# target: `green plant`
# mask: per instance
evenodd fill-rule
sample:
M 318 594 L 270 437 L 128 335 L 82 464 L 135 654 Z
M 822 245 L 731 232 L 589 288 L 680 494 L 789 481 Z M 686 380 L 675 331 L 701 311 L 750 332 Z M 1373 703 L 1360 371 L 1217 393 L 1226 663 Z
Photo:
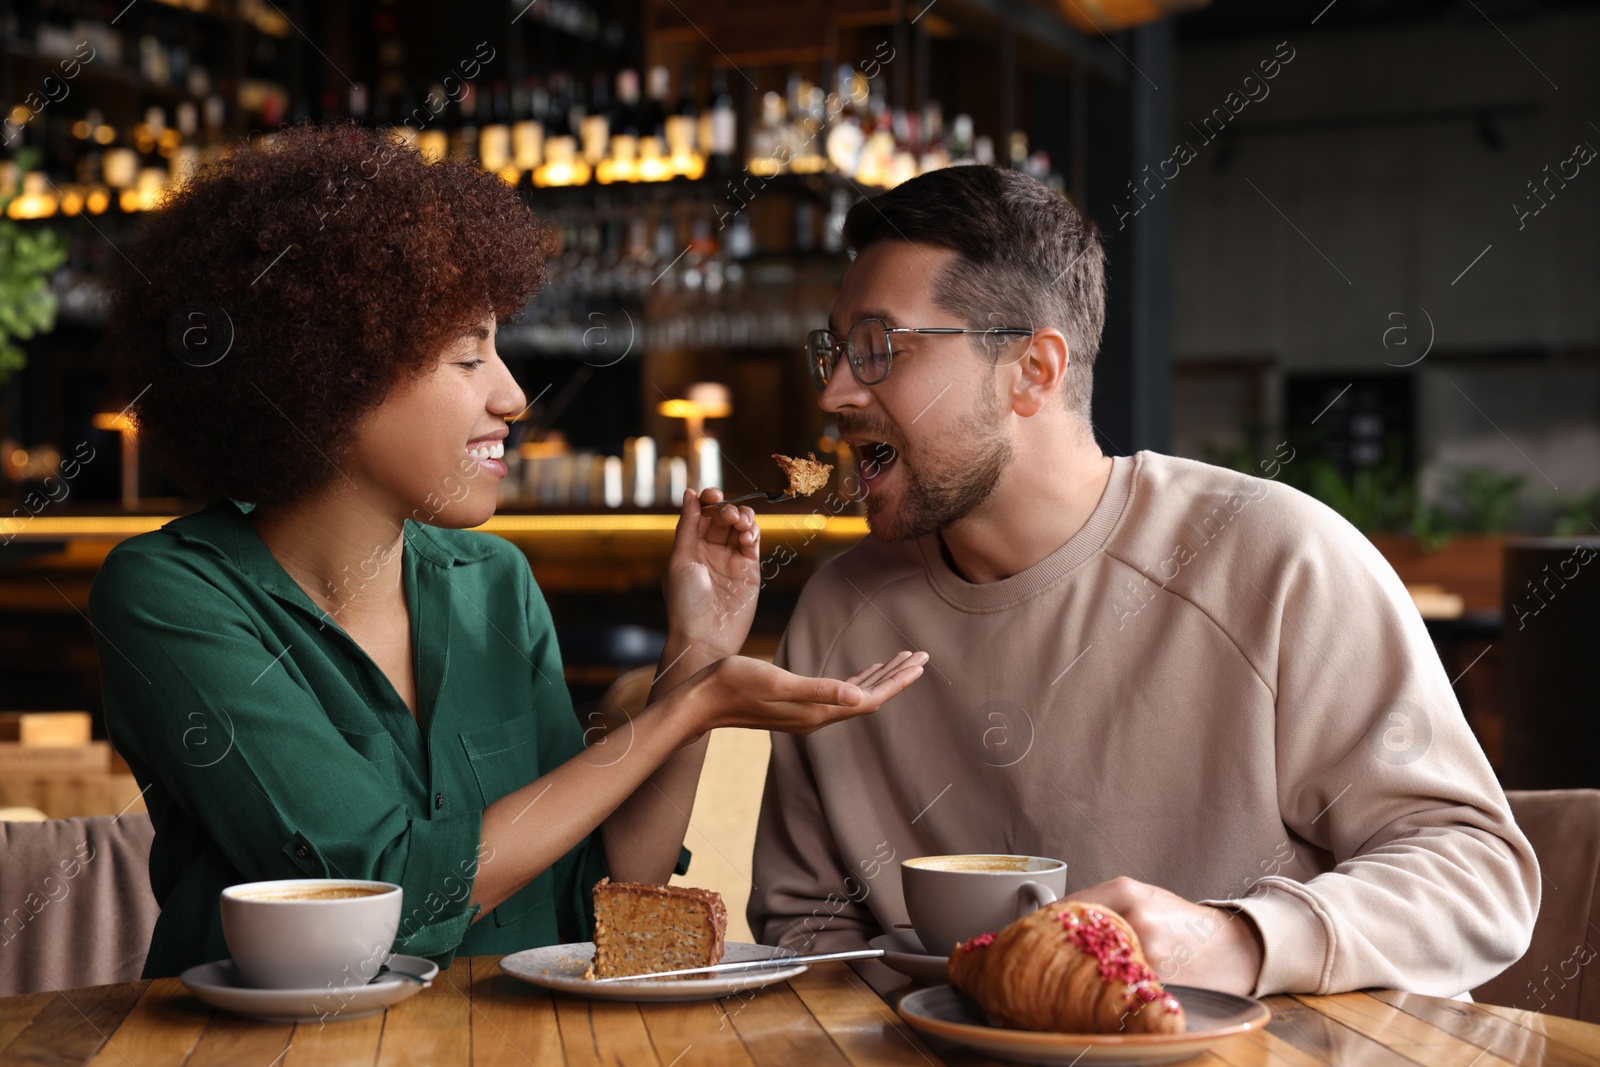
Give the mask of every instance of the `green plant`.
M 0 385 L 26 365 L 26 352 L 18 343 L 54 329 L 58 301 L 48 285 L 48 275 L 66 259 L 66 249 L 53 230 L 24 226 L 0 216 Z M 30 164 L 26 153 L 18 153 L 20 170 L 27 170 Z M 0 214 L 8 206 L 11 197 L 0 199 Z
M 1390 441 L 1380 465 L 1360 468 L 1347 477 L 1332 461 L 1314 454 L 1314 443 L 1300 443 L 1298 461 L 1282 464 L 1282 481 L 1322 501 L 1365 534 L 1411 533 L 1425 552 L 1439 551 L 1458 534 L 1499 534 L 1511 530 L 1517 521 L 1519 499 L 1528 478 L 1483 466 L 1456 467 L 1443 479 L 1437 501 L 1426 501 L 1418 495 L 1415 476 L 1401 463 L 1402 448 L 1398 441 Z M 1560 535 L 1592 532 L 1593 515 L 1600 502 L 1600 487 L 1556 502 L 1563 512 L 1555 530 Z M 1260 464 L 1249 445 L 1239 445 L 1232 449 L 1206 448 L 1207 461 L 1246 473 L 1257 474 Z
M 1504 533 L 1512 527 L 1516 517 L 1517 498 L 1527 480 L 1524 475 L 1507 473 L 1488 467 L 1463 467 L 1456 471 L 1446 489 L 1447 494 L 1458 501 L 1461 530 L 1470 533 L 1489 534 Z
M 1587 491 L 1573 494 L 1564 494 L 1552 497 L 1558 513 L 1553 532 L 1557 536 L 1572 536 L 1589 535 L 1596 530 L 1595 514 L 1600 508 L 1600 485 Z
M 1448 509 L 1426 501 L 1419 501 L 1413 514 L 1410 531 L 1417 540 L 1419 548 L 1426 553 L 1436 552 L 1443 549 L 1453 537 L 1465 531 L 1459 519 Z
M 1412 523 L 1416 500 L 1412 479 L 1404 470 L 1395 451 L 1391 450 L 1387 459 L 1378 466 L 1358 469 L 1347 479 L 1333 463 L 1322 457 L 1308 456 L 1287 470 L 1292 472 L 1291 483 L 1329 506 L 1365 534 L 1395 532 L 1409 528 Z

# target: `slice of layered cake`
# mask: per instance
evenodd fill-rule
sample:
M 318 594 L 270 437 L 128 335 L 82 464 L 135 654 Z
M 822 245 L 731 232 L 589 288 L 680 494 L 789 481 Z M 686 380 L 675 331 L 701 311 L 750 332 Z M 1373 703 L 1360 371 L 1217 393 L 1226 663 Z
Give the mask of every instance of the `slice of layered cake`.
M 613 883 L 603 878 L 593 889 L 595 920 L 595 956 L 584 977 L 592 979 L 716 965 L 722 959 L 727 918 L 724 903 L 718 893 L 704 889 L 632 883 Z

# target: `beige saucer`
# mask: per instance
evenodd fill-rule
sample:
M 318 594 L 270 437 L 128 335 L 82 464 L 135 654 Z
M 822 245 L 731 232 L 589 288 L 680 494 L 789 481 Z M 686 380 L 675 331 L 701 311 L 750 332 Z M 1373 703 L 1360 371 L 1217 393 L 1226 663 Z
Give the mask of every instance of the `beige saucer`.
M 898 1004 L 899 1014 L 917 1030 L 1002 1060 L 1045 1065 L 1163 1064 L 1182 1061 L 1196 1056 L 1221 1040 L 1264 1027 L 1271 1017 L 1271 1010 L 1258 1001 L 1212 990 L 1176 985 L 1164 987 L 1184 1008 L 1188 1028 L 1181 1034 L 1141 1034 L 1077 1035 L 1006 1029 L 989 1025 L 980 1006 L 948 985 L 908 993 Z

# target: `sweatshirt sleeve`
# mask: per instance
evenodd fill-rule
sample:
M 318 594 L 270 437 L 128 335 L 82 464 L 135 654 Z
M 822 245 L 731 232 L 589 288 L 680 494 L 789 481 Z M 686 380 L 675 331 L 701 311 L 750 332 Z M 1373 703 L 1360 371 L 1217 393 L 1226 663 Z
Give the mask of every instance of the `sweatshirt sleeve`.
M 754 885 L 747 908 L 747 918 L 756 941 L 810 953 L 864 948 L 868 939 L 882 932 L 864 902 L 869 889 L 863 875 L 843 867 L 825 816 L 803 737 L 773 731 L 771 756 L 757 828 L 752 872 Z M 817 676 L 824 657 L 807 631 L 804 597 L 775 654 L 775 664 L 800 675 Z
M 1540 898 L 1540 876 L 1535 858 L 1461 709 L 1420 616 L 1397 575 L 1373 545 L 1340 517 L 1308 498 L 1284 489 L 1286 508 L 1276 509 L 1286 527 L 1279 543 L 1295 545 L 1239 584 L 1238 596 L 1254 598 L 1263 622 L 1256 635 L 1241 635 L 1241 647 L 1254 647 L 1263 676 L 1275 688 L 1277 796 L 1285 825 L 1331 869 L 1304 882 L 1274 873 L 1255 882 L 1240 899 L 1202 902 L 1236 908 L 1251 918 L 1263 936 L 1265 955 L 1255 994 L 1341 992 L 1378 986 L 1451 997 L 1489 980 L 1520 957 L 1529 944 Z

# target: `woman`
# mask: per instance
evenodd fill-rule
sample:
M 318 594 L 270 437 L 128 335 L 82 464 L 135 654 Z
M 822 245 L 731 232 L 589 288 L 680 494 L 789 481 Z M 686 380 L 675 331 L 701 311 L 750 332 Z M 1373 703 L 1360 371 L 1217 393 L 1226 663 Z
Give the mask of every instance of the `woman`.
M 515 313 L 544 279 L 545 234 L 511 188 L 465 165 L 431 165 L 380 135 L 344 126 L 294 128 L 232 156 L 181 190 L 128 248 L 112 307 L 119 367 L 144 440 L 187 489 L 213 503 L 111 552 L 91 591 L 109 734 L 140 782 L 155 826 L 150 878 L 162 910 L 143 973 L 158 978 L 225 956 L 217 893 L 233 882 L 292 877 L 376 878 L 404 886 L 405 912 L 393 950 L 448 963 L 455 953 L 500 953 L 591 936 L 590 888 L 598 880 L 665 882 L 679 857 L 709 730 L 730 726 L 802 732 L 876 709 L 919 676 L 924 656 L 906 653 L 844 681 L 802 678 L 736 654 L 750 628 L 760 535 L 750 509 L 712 508 L 720 493 L 685 494 L 667 579 L 669 638 L 650 706 L 604 745 L 586 748 L 564 684 L 549 612 L 521 553 L 498 537 L 464 532 L 491 517 L 503 475 L 502 440 L 528 401 L 494 350 L 495 321 Z

